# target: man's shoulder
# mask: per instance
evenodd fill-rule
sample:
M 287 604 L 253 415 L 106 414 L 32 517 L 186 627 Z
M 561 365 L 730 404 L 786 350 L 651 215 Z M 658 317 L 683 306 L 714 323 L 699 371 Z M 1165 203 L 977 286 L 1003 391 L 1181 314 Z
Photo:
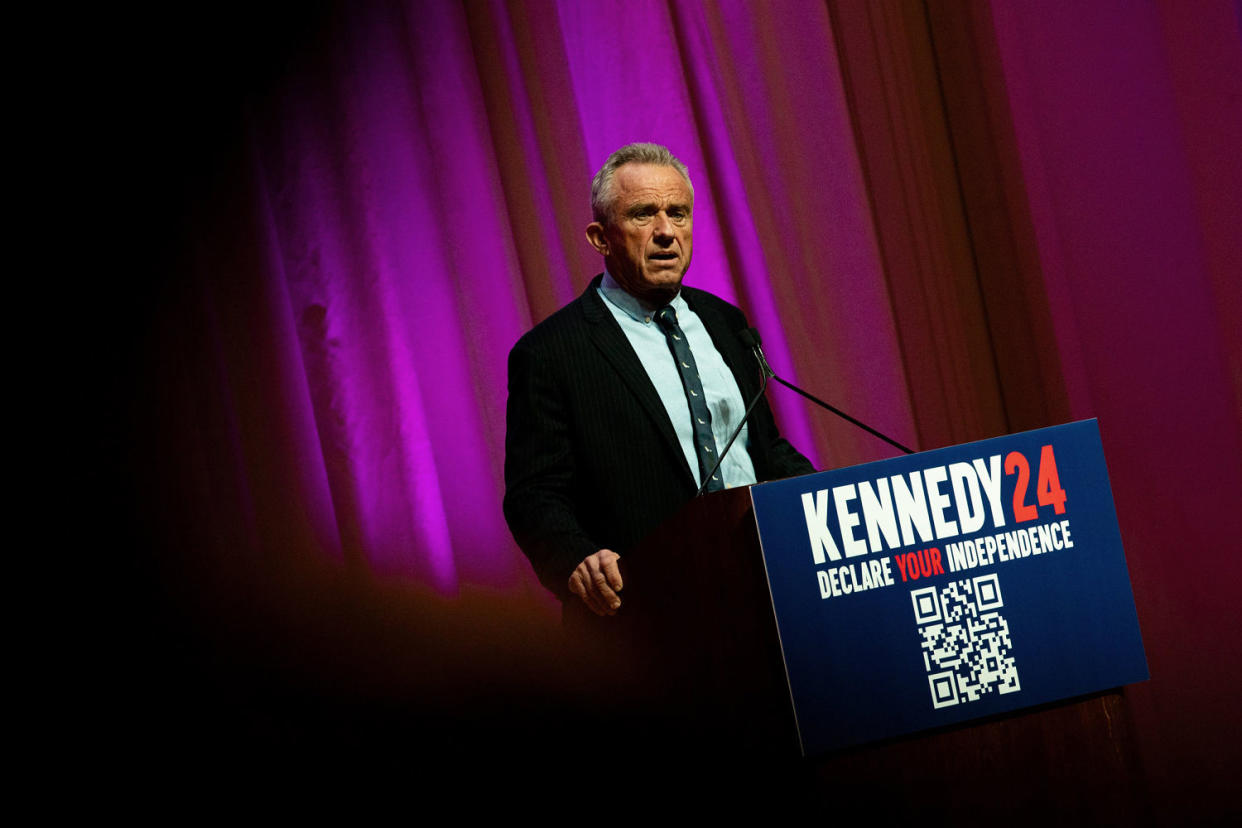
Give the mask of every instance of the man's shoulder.
M 687 300 L 692 304 L 701 302 L 712 305 L 739 310 L 736 306 L 724 299 L 703 289 L 685 285 L 680 289 Z
M 594 282 L 585 292 L 538 323 L 520 338 L 513 349 L 539 348 L 579 337 L 586 337 L 590 328 L 590 318 L 602 309 L 602 302 L 594 292 Z
M 698 314 L 711 313 L 718 314 L 731 323 L 745 323 L 745 314 L 741 309 L 724 299 L 704 290 L 683 285 L 682 294 L 691 308 Z

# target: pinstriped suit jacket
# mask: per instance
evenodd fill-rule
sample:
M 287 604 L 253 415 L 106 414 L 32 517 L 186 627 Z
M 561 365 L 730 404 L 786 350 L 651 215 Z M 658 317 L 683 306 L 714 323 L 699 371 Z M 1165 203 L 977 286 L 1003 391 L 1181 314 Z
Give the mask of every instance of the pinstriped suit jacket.
M 583 295 L 535 327 L 518 341 L 509 356 L 504 512 L 511 531 L 544 585 L 565 600 L 569 575 L 584 558 L 604 547 L 623 555 L 695 494 L 696 484 L 665 409 L 637 355 L 596 291 L 602 277 L 597 276 Z M 699 315 L 748 402 L 759 390 L 759 373 L 753 357 L 736 336 L 748 323 L 738 308 L 706 292 L 683 286 L 682 294 L 689 306 Z M 812 464 L 779 435 L 767 402 L 761 400 L 748 419 L 750 452 L 759 481 L 813 472 Z

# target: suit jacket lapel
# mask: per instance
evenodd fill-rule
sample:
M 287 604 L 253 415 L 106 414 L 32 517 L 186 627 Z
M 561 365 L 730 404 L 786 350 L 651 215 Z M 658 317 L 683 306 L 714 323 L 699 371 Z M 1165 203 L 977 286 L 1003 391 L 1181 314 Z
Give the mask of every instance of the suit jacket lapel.
M 638 403 L 652 420 L 686 479 L 692 486 L 694 478 L 665 408 L 646 371 L 622 330 L 596 290 L 602 280 L 597 275 L 580 299 L 584 315 L 589 324 L 590 335 L 593 342 L 633 394 Z

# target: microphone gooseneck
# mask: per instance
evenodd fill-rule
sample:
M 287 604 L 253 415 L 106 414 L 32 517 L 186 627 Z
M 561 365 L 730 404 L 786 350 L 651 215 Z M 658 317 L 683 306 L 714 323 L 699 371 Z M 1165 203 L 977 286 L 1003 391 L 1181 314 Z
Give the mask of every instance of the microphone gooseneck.
M 776 375 L 767 362 L 762 350 L 760 338 L 757 329 L 751 328 L 737 334 L 744 344 L 751 348 L 766 375 L 820 406 L 888 443 L 907 454 L 914 454 L 913 450 L 830 404 Z

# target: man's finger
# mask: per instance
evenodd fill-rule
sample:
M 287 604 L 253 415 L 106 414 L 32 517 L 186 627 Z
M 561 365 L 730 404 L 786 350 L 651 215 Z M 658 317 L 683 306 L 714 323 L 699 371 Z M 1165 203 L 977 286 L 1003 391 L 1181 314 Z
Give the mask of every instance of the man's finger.
M 584 561 L 589 569 L 589 580 L 588 588 L 598 596 L 602 604 L 608 608 L 610 614 L 621 605 L 620 599 L 609 584 L 607 576 L 602 569 L 600 560 L 603 555 L 603 551 L 589 557 Z
M 609 585 L 606 577 L 602 571 L 596 570 L 591 577 L 591 591 L 609 610 L 609 615 L 620 606 L 621 600 Z
M 570 593 L 584 600 L 585 600 L 586 590 L 580 572 L 576 569 L 570 576 L 568 586 Z
M 614 556 L 606 560 L 602 568 L 604 574 L 608 583 L 614 591 L 618 592 L 622 590 L 623 586 L 623 582 L 618 565 L 619 556 Z
M 604 602 L 590 587 L 589 574 L 586 570 L 585 565 L 580 565 L 571 576 L 569 586 L 571 593 L 577 595 L 590 610 L 596 614 L 601 616 L 609 614 Z

